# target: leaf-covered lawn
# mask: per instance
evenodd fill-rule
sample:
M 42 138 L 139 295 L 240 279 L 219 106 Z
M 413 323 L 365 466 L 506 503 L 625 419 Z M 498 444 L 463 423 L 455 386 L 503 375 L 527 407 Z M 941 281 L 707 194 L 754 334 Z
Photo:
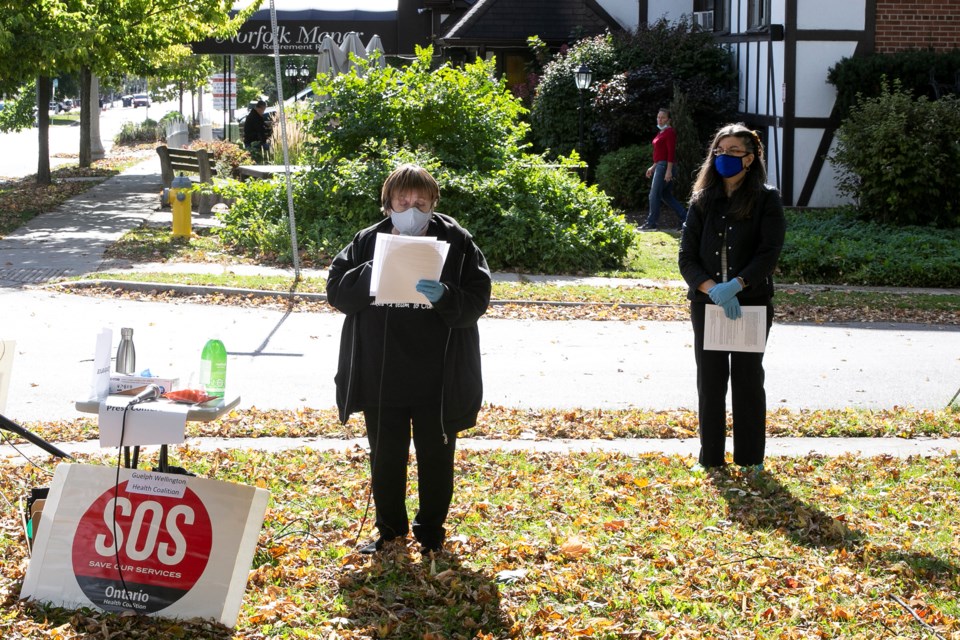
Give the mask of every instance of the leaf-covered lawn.
M 67 200 L 86 191 L 99 183 L 94 180 L 69 180 L 73 178 L 107 178 L 117 175 L 124 169 L 147 157 L 155 149 L 117 146 L 107 158 L 94 161 L 91 167 L 82 169 L 75 165 L 59 167 L 51 171 L 52 185 L 37 185 L 36 174 L 6 181 L 0 180 L 0 238 L 13 231 L 39 214 L 51 211 Z
M 580 439 L 647 438 L 696 438 L 698 425 L 696 412 L 688 410 L 657 411 L 636 409 L 622 410 L 587 409 L 520 409 L 486 404 L 479 414 L 477 427 L 464 433 L 469 438 L 542 440 L 560 438 Z M 767 432 L 770 437 L 960 437 L 960 412 L 953 410 L 930 411 L 898 407 L 893 409 L 873 410 L 855 408 L 795 411 L 780 409 L 767 412 Z M 297 437 L 352 438 L 365 437 L 363 421 L 357 417 L 342 426 L 334 409 L 264 410 L 249 408 L 240 411 L 233 411 L 217 421 L 187 423 L 187 437 Z M 57 442 L 81 441 L 100 437 L 96 419 L 83 417 L 73 420 L 22 423 L 28 430 Z M 22 440 L 5 433 L 14 443 Z
M 373 559 L 355 553 L 359 525 L 367 504 L 367 457 L 365 452 L 325 453 L 307 450 L 276 455 L 246 451 L 204 453 L 178 447 L 175 462 L 201 475 L 268 488 L 272 496 L 236 630 L 208 624 L 62 610 L 16 601 L 26 561 L 14 508 L 8 505 L 2 516 L 4 566 L 0 579 L 5 608 L 0 620 L 3 638 L 245 638 L 559 638 L 960 638 L 960 502 L 960 457 L 895 459 L 891 458 L 821 457 L 767 459 L 767 471 L 754 478 L 735 471 L 712 474 L 691 473 L 692 459 L 657 455 L 634 457 L 603 453 L 570 455 L 493 452 L 459 452 L 456 496 L 448 522 L 448 551 L 433 560 L 422 558 L 415 544 L 397 544 Z M 0 475 L 0 491 L 11 501 L 47 480 L 34 469 L 4 466 Z M 409 495 L 414 495 L 417 474 L 411 464 Z M 359 540 L 370 538 L 370 515 Z M 115 457 L 87 461 L 114 465 Z

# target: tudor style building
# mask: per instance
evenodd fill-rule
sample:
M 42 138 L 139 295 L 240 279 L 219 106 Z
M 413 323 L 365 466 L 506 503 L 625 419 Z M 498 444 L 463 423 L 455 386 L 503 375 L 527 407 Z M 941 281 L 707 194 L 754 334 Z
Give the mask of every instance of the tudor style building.
M 530 55 L 525 37 L 536 34 L 552 47 L 610 29 L 634 29 L 640 24 L 651 24 L 662 18 L 677 20 L 684 16 L 713 33 L 717 41 L 728 49 L 739 77 L 739 107 L 741 120 L 762 132 L 769 153 L 769 179 L 781 189 L 786 203 L 796 206 L 826 207 L 844 203 L 836 188 L 836 173 L 827 158 L 835 142 L 834 135 L 840 123 L 835 111 L 836 91 L 826 80 L 829 69 L 845 57 L 913 49 L 949 50 L 960 47 L 960 2 L 949 0 L 664 0 L 422 0 L 423 7 L 433 14 L 431 38 L 444 56 L 452 59 L 497 55 L 498 67 L 511 84 L 522 82 L 524 66 Z
M 769 179 L 780 187 L 787 205 L 820 207 L 833 206 L 844 202 L 835 187 L 835 172 L 827 158 L 835 143 L 834 135 L 840 123 L 835 110 L 836 91 L 826 80 L 829 69 L 845 57 L 912 49 L 951 50 L 960 46 L 960 2 L 939 0 L 728 0 L 640 0 L 640 21 L 651 22 L 665 15 L 672 20 L 691 11 L 695 22 L 714 33 L 717 41 L 729 49 L 739 76 L 740 113 L 745 122 L 763 132 L 769 150 Z

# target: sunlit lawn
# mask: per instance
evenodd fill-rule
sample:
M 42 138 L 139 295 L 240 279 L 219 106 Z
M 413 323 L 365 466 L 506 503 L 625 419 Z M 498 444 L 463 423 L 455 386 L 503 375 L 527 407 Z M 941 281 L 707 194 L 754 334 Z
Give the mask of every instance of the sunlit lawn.
M 335 454 L 303 450 L 276 455 L 246 451 L 210 454 L 184 449 L 174 461 L 201 475 L 268 488 L 272 496 L 237 628 L 201 631 L 190 624 L 47 609 L 14 602 L 25 565 L 13 510 L 5 511 L 2 588 L 8 594 L 8 610 L 0 620 L 2 637 L 367 638 L 835 638 L 924 637 L 926 624 L 943 638 L 960 639 L 958 592 L 960 585 L 960 455 L 934 459 L 838 458 L 771 459 L 761 477 L 748 478 L 735 471 L 713 476 L 691 473 L 692 459 L 654 455 L 638 457 L 601 453 L 573 455 L 488 452 L 459 453 L 457 488 L 449 524 L 448 552 L 433 562 L 422 559 L 415 545 L 399 546 L 372 560 L 354 553 L 355 540 L 366 505 L 367 455 L 360 449 Z M 4 466 L 0 487 L 9 500 L 46 481 L 37 473 Z M 371 536 L 369 515 L 360 541 Z M 115 457 L 90 461 L 113 465 Z M 95 627 L 97 636 L 82 635 Z

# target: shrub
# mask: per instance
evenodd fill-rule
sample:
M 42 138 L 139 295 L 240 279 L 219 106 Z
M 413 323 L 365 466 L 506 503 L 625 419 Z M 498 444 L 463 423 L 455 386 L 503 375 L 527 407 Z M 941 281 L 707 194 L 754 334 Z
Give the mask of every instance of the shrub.
M 124 122 L 114 140 L 118 144 L 129 144 L 149 142 L 157 142 L 163 139 L 165 134 L 163 127 L 159 126 L 157 122 L 146 118 L 143 122 Z
M 431 51 L 427 48 L 409 68 L 368 69 L 362 77 L 352 74 L 320 79 L 315 86 L 321 96 L 312 128 L 314 153 L 310 170 L 295 178 L 294 195 L 299 246 L 317 259 L 338 252 L 358 230 L 381 219 L 379 200 L 381 185 L 392 169 L 402 162 L 415 162 L 428 168 L 441 185 L 440 211 L 449 213 L 475 234 L 492 268 L 541 272 L 578 272 L 622 265 L 633 236 L 633 228 L 612 208 L 608 196 L 578 179 L 575 161 L 561 158 L 559 167 L 548 163 L 543 157 L 523 152 L 520 145 L 528 128 L 517 120 L 523 110 L 518 101 L 493 74 L 493 64 L 481 61 L 458 68 L 430 69 Z M 241 204 L 224 217 L 223 240 L 255 252 L 285 256 L 290 253 L 284 230 L 287 218 L 284 182 L 280 179 L 250 187 L 235 182 L 218 190 L 223 195 Z
M 839 118 L 845 119 L 858 100 L 880 96 L 886 79 L 899 80 L 903 89 L 915 97 L 925 96 L 934 97 L 930 79 L 931 69 L 939 79 L 953 80 L 960 71 L 960 48 L 949 52 L 941 52 L 913 50 L 890 53 L 877 53 L 849 58 L 845 58 L 829 69 L 827 81 L 837 88 L 837 106 Z
M 861 215 L 883 222 L 905 225 L 930 225 L 949 227 L 960 225 L 960 184 L 957 180 L 957 168 L 960 164 L 960 101 L 953 97 L 930 102 L 925 96 L 915 99 L 895 81 L 893 88 L 886 84 L 878 97 L 865 99 L 854 107 L 837 132 L 837 144 L 832 159 L 839 170 L 838 187 L 841 192 L 855 198 Z
M 778 280 L 786 282 L 911 287 L 943 287 L 954 288 L 960 286 L 960 272 L 955 268 L 960 262 L 960 230 L 937 230 L 921 227 L 897 227 L 873 221 L 860 221 L 854 209 L 807 211 L 787 210 L 788 231 L 778 267 Z
M 650 182 L 644 174 L 652 162 L 652 146 L 647 144 L 627 146 L 602 156 L 598 162 L 596 174 L 597 184 L 613 201 L 616 206 L 629 211 L 646 209 L 649 197 Z
M 284 164 L 283 145 L 283 133 L 285 128 L 289 163 L 294 164 L 301 164 L 307 159 L 308 153 L 309 129 L 311 125 L 312 115 L 306 102 L 300 101 L 294 103 L 293 108 L 285 109 L 286 119 L 283 127 L 279 119 L 277 119 L 272 126 L 268 159 L 272 164 Z
M 595 187 L 587 187 L 571 169 L 558 169 L 545 164 L 537 155 L 517 158 L 498 171 L 453 168 L 423 151 L 415 152 L 378 145 L 360 150 L 354 157 L 330 160 L 295 178 L 295 203 L 300 247 L 317 259 L 337 253 L 358 230 L 380 220 L 379 197 L 381 185 L 392 168 L 403 162 L 415 162 L 428 168 L 442 187 L 438 210 L 452 215 L 475 235 L 492 268 L 539 272 L 580 272 L 621 265 L 632 240 L 633 228 L 610 207 L 609 198 Z M 220 219 L 226 224 L 220 233 L 227 243 L 258 253 L 289 259 L 289 240 L 285 228 L 287 218 L 284 182 L 280 179 L 267 183 L 259 180 L 249 198 L 244 191 L 249 182 L 218 190 L 225 196 L 245 201 Z
M 655 117 L 658 109 L 671 103 L 677 90 L 684 93 L 697 131 L 696 139 L 707 139 L 720 124 L 734 120 L 737 106 L 735 75 L 731 69 L 727 52 L 715 43 L 709 33 L 693 29 L 684 19 L 674 24 L 661 20 L 651 26 L 642 25 L 634 32 L 595 37 L 577 42 L 565 56 L 559 56 L 545 66 L 531 113 L 533 139 L 537 149 L 566 154 L 577 142 L 576 90 L 572 78 L 573 72 L 583 62 L 593 71 L 593 83 L 589 92 L 590 100 L 584 114 L 585 128 L 584 157 L 592 167 L 602 154 L 621 147 L 650 141 L 655 133 Z
M 191 145 L 191 149 L 205 149 L 212 155 L 217 173 L 219 177 L 239 179 L 240 175 L 238 170 L 240 166 L 254 164 L 253 160 L 249 152 L 236 143 L 228 141 L 206 141 L 196 140 Z
M 597 88 L 619 71 L 612 37 L 608 34 L 582 40 L 569 49 L 566 56 L 558 56 L 546 65 L 539 82 L 530 115 L 532 138 L 536 149 L 555 157 L 566 156 L 577 147 L 579 122 L 577 106 L 580 97 L 573 79 L 574 71 L 585 63 L 592 71 L 592 86 L 584 91 L 584 144 L 580 154 L 584 159 L 596 161 L 600 154 L 599 147 L 591 130 L 596 119 L 592 105 Z
M 368 69 L 362 77 L 354 73 L 319 77 L 313 88 L 321 99 L 316 102 L 317 115 L 311 131 L 319 156 L 346 157 L 354 154 L 370 140 L 386 141 L 391 145 L 411 149 L 426 148 L 447 166 L 460 168 L 473 167 L 491 170 L 498 168 L 510 156 L 518 153 L 529 128 L 518 119 L 524 110 L 520 102 L 508 90 L 503 79 L 495 80 L 494 62 L 477 61 L 459 68 L 446 64 L 431 71 L 432 49 L 418 49 L 418 57 L 405 68 Z

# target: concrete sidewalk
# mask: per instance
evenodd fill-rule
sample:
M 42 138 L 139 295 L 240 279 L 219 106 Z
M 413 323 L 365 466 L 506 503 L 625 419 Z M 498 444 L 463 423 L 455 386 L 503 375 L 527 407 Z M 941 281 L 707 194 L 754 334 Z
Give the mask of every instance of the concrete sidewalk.
M 766 457 L 796 457 L 809 455 L 830 456 L 855 455 L 871 457 L 884 456 L 903 458 L 912 456 L 939 457 L 960 452 L 960 438 L 929 439 L 877 438 L 767 438 Z M 699 439 L 649 439 L 573 440 L 565 439 L 543 440 L 500 440 L 475 438 L 468 436 L 457 440 L 457 449 L 471 451 L 521 451 L 564 454 L 598 452 L 621 453 L 634 456 L 655 453 L 696 458 L 699 448 Z M 367 439 L 295 438 L 190 438 L 181 446 L 203 452 L 238 449 L 279 453 L 292 450 L 347 451 L 356 448 L 368 450 Z M 47 453 L 30 444 L 17 445 L 17 449 L 5 444 L 0 446 L 0 460 L 13 464 L 26 464 L 26 458 L 45 459 Z M 117 448 L 101 449 L 97 440 L 55 444 L 60 450 L 71 455 L 117 455 Z M 145 455 L 152 455 L 156 447 L 145 448 Z M 728 437 L 726 451 L 732 451 L 732 441 Z

